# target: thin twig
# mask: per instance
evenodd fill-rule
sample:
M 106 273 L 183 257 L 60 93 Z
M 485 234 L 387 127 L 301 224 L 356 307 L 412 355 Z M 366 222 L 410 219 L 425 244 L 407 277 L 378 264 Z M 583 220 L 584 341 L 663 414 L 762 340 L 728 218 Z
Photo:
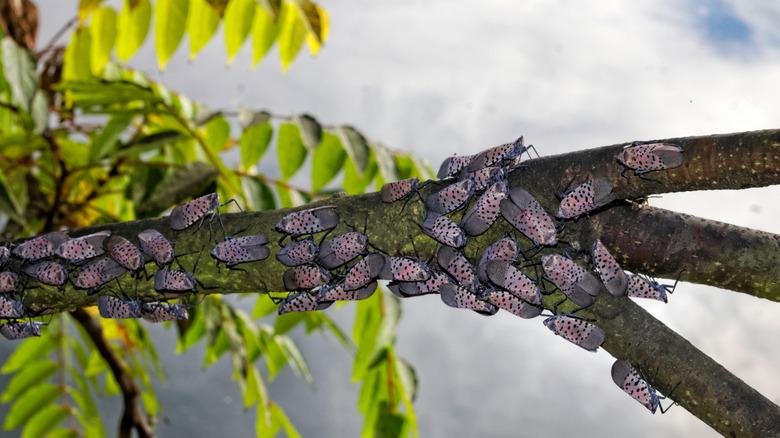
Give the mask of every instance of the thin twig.
M 78 17 L 74 15 L 74 17 L 67 21 L 53 36 L 49 41 L 44 48 L 35 53 L 36 58 L 40 58 L 40 56 L 52 49 L 59 38 L 73 26 L 78 22 Z

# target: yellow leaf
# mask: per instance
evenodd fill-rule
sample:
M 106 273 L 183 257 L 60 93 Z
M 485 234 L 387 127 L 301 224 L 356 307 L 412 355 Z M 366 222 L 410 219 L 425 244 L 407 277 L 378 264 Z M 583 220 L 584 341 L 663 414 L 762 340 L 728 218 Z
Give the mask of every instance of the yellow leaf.
M 99 7 L 103 0 L 80 0 L 79 3 L 77 16 L 78 14 L 79 21 L 83 23 L 89 16 L 93 12 Z
M 231 64 L 236 54 L 243 44 L 247 37 L 252 26 L 256 7 L 256 0 L 232 0 L 228 4 L 225 10 L 224 23 L 224 31 L 227 55 L 228 57 L 228 64 Z
M 95 10 L 92 17 L 90 26 L 91 36 L 91 46 L 90 50 L 91 68 L 93 74 L 99 76 L 102 72 L 110 57 L 110 54 L 115 42 L 117 33 L 117 15 L 113 8 L 105 6 Z
M 147 35 L 149 29 L 151 18 L 151 5 L 149 0 L 124 0 L 122 8 L 119 15 L 118 24 L 118 32 L 116 44 L 116 53 L 118 58 L 123 61 L 127 61 L 133 56 L 143 43 Z
M 164 69 L 171 57 L 178 47 L 184 34 L 187 22 L 189 0 L 157 0 L 155 12 L 155 42 L 157 53 L 158 62 L 160 69 Z
M 316 56 L 329 34 L 329 16 L 326 10 L 318 5 L 315 5 L 320 17 L 320 34 L 319 38 L 315 37 L 311 32 L 307 34 L 306 41 L 312 56 Z
M 188 22 L 188 29 L 190 45 L 190 58 L 194 59 L 197 54 L 212 38 L 219 24 L 220 17 L 214 7 L 205 0 L 191 0 Z
M 90 55 L 90 51 L 91 41 L 89 29 L 79 26 L 72 35 L 65 51 L 62 76 L 63 80 L 85 80 L 91 78 Z
M 286 71 L 299 52 L 301 48 L 307 32 L 306 28 L 298 12 L 297 8 L 290 3 L 284 3 L 282 7 L 281 16 L 281 27 L 279 37 L 279 48 L 283 72 Z
M 256 9 L 252 26 L 252 39 L 253 53 L 252 62 L 254 66 L 267 54 L 276 39 L 279 32 L 279 27 L 271 14 L 264 8 L 261 7 Z

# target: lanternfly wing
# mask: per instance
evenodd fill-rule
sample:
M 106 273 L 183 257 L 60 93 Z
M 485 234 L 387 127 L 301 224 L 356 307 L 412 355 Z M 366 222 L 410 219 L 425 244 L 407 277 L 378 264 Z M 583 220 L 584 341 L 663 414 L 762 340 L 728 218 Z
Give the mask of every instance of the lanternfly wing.
M 452 184 L 435 193 L 430 194 L 426 199 L 425 203 L 428 211 L 442 215 L 447 214 L 462 208 L 474 192 L 474 183 L 469 178 Z
M 318 260 L 321 265 L 327 269 L 334 269 L 352 260 L 364 252 L 368 243 L 367 236 L 359 232 L 353 231 L 335 237 L 322 243 L 319 252 Z
M 153 323 L 158 323 L 166 321 L 181 320 L 187 320 L 189 316 L 186 306 L 182 304 L 172 304 L 161 302 L 152 302 L 148 303 L 143 303 L 141 310 L 143 319 Z
M 24 317 L 25 310 L 22 302 L 14 299 L 8 298 L 4 296 L 0 296 L 0 318 L 20 318 Z
M 220 201 L 217 193 L 211 193 L 192 200 L 184 204 L 179 205 L 173 208 L 170 215 L 170 225 L 172 229 L 177 231 L 184 230 L 203 218 L 207 214 L 218 207 Z
M 573 219 L 596 209 L 607 204 L 616 198 L 612 190 L 612 184 L 606 178 L 595 178 L 579 185 L 567 194 L 561 201 L 558 212 L 556 216 L 560 218 L 569 219 Z
M 413 258 L 412 257 L 387 257 L 381 273 L 378 277 L 385 280 L 404 281 L 411 281 L 409 282 L 424 281 L 429 279 L 431 275 L 430 270 L 425 262 L 420 261 Z
M 455 176 L 463 170 L 469 163 L 472 160 L 473 156 L 452 156 L 447 158 L 443 161 L 437 174 L 437 179 L 444 179 L 448 177 Z
M 44 261 L 29 265 L 24 267 L 23 271 L 32 278 L 47 285 L 60 286 L 64 285 L 68 277 L 66 268 L 59 263 L 52 261 Z
M 339 217 L 335 206 L 324 206 L 321 207 L 293 212 L 286 215 L 277 223 L 275 227 L 277 231 L 296 237 L 303 235 L 316 233 L 334 228 L 339 224 Z
M 327 284 L 331 279 L 331 275 L 329 271 L 323 269 L 316 265 L 311 264 L 293 267 L 287 270 L 283 275 L 283 279 L 286 290 L 290 291 L 305 290 L 309 290 Z
M 119 319 L 140 318 L 142 315 L 142 311 L 140 302 L 135 300 L 123 300 L 107 295 L 103 295 L 98 298 L 98 309 L 101 317 L 111 319 Z
M 417 189 L 419 182 L 419 178 L 410 178 L 394 182 L 384 184 L 381 190 L 381 198 L 383 202 L 390 203 L 405 199 L 412 195 Z
M 106 248 L 110 257 L 125 268 L 130 271 L 134 272 L 140 270 L 144 265 L 144 259 L 142 254 L 138 247 L 137 247 L 127 239 L 121 236 L 113 235 L 106 240 Z
M 469 174 L 469 178 L 474 182 L 474 189 L 476 192 L 480 192 L 486 189 L 495 182 L 504 179 L 505 173 L 501 167 L 496 167 L 494 166 L 481 169 Z
M 144 253 L 150 256 L 159 266 L 163 266 L 172 262 L 174 255 L 173 246 L 170 241 L 163 236 L 160 232 L 154 229 L 147 229 L 138 234 L 138 238 L 140 243 L 141 249 Z
M 19 282 L 18 276 L 16 273 L 9 271 L 0 272 L 0 294 L 13 292 L 17 289 Z
M 492 244 L 482 253 L 477 267 L 477 271 L 479 279 L 484 282 L 489 281 L 486 270 L 487 266 L 490 261 L 495 261 L 514 262 L 518 259 L 519 253 L 517 242 L 509 236 L 502 238 Z
M 519 188 L 512 188 L 509 192 L 509 200 L 502 201 L 500 206 L 502 214 L 507 221 L 533 242 L 536 246 L 553 246 L 557 244 L 557 233 L 554 221 L 550 216 L 532 195 L 526 191 Z
M 444 245 L 456 248 L 460 248 L 466 245 L 467 239 L 462 229 L 455 223 L 446 216 L 435 213 L 429 212 L 421 226 L 422 230 L 428 235 L 440 243 Z
M 300 312 L 322 310 L 328 307 L 333 303 L 332 301 L 322 302 L 318 301 L 318 296 L 316 292 L 303 291 L 289 294 L 280 304 L 278 308 L 279 315 L 292 312 Z
M 266 235 L 262 234 L 257 235 L 243 236 L 228 238 L 222 242 L 218 243 L 211 251 L 211 256 L 217 260 L 226 263 L 229 267 L 242 263 L 260 261 L 268 258 L 270 254 L 270 250 L 265 246 L 268 242 Z
M 614 296 L 622 296 L 627 293 L 628 281 L 628 277 L 615 259 L 608 251 L 601 241 L 597 239 L 594 243 L 592 249 L 592 257 L 595 268 L 607 290 Z
M 495 183 L 479 197 L 477 201 L 465 214 L 461 222 L 461 226 L 466 233 L 471 236 L 475 236 L 483 234 L 498 218 L 501 214 L 501 209 L 500 205 L 502 201 L 507 198 L 507 187 L 505 181 L 499 181 Z
M 387 286 L 394 294 L 402 298 L 438 293 L 442 285 L 450 282 L 449 276 L 439 271 L 432 271 L 430 279 L 419 282 L 392 282 Z
M 343 285 L 338 284 L 334 285 L 326 285 L 320 288 L 318 300 L 321 302 L 334 301 L 356 301 L 366 299 L 373 295 L 377 286 L 377 282 L 373 281 L 366 286 L 355 290 L 348 290 L 344 289 Z
M 45 234 L 26 241 L 13 248 L 12 254 L 27 261 L 33 261 L 54 255 L 54 251 L 61 244 L 70 238 L 65 232 L 59 231 Z
M 522 136 L 512 143 L 508 143 L 493 147 L 482 152 L 474 156 L 467 168 L 470 173 L 488 167 L 499 165 L 510 162 L 520 155 L 525 149 Z
M 437 261 L 440 267 L 454 278 L 457 282 L 463 286 L 468 287 L 475 285 L 477 281 L 474 267 L 464 254 L 447 246 L 442 246 L 439 250 L 437 256 Z
M 665 288 L 656 282 L 643 277 L 637 274 L 633 274 L 628 277 L 627 296 L 631 297 L 640 298 L 654 299 L 659 301 L 668 302 L 667 292 Z
M 8 340 L 18 340 L 33 337 L 37 337 L 41 335 L 40 328 L 43 324 L 39 322 L 32 321 L 26 322 L 16 321 L 18 322 L 8 322 L 0 325 L 0 334 Z
M 168 269 L 161 269 L 156 271 L 154 277 L 154 287 L 157 292 L 195 292 L 197 286 L 193 275 L 185 270 L 181 269 L 172 270 Z
M 86 265 L 81 268 L 75 282 L 76 288 L 89 289 L 97 288 L 120 276 L 126 272 L 125 268 L 110 258 L 102 258 Z
M 482 293 L 482 298 L 494 305 L 521 318 L 528 319 L 533 318 L 540 315 L 542 310 L 540 306 L 536 306 L 531 304 L 511 293 L 507 291 L 499 289 L 488 289 Z
M 103 243 L 111 234 L 108 230 L 88 235 L 70 239 L 63 242 L 58 246 L 55 252 L 59 257 L 74 263 L 78 262 L 104 254 Z
M 303 240 L 290 242 L 281 249 L 277 255 L 277 259 L 283 264 L 287 266 L 297 266 L 313 262 L 317 257 L 319 248 L 312 238 L 308 238 Z
M 581 306 L 587 306 L 592 304 L 599 289 L 599 283 L 595 278 L 580 267 L 569 258 L 556 254 L 549 254 L 542 257 L 542 266 L 546 277 L 554 284 L 571 300 L 575 303 Z
M 440 297 L 445 304 L 451 307 L 467 309 L 471 309 L 478 313 L 489 316 L 494 314 L 498 311 L 498 307 L 482 299 L 473 292 L 458 285 L 447 283 L 440 286 Z
M 544 320 L 544 325 L 554 333 L 562 337 L 572 343 L 586 350 L 595 352 L 605 339 L 605 334 L 602 329 L 582 319 L 564 315 L 554 315 Z
M 541 305 L 541 292 L 537 285 L 527 276 L 522 272 L 507 262 L 496 261 L 488 262 L 487 271 L 488 277 L 492 283 L 529 303 L 537 306 Z
M 613 380 L 617 386 L 648 409 L 651 413 L 655 413 L 660 404 L 660 401 L 656 392 L 655 388 L 651 386 L 631 364 L 623 360 L 618 360 L 612 365 L 611 373 Z
M 625 166 L 640 173 L 644 173 L 652 171 L 670 169 L 678 167 L 684 162 L 683 149 L 677 145 L 666 143 L 652 143 L 650 144 L 639 144 L 626 146 L 617 157 L 618 161 Z
M 355 290 L 363 287 L 371 282 L 375 279 L 380 276 L 387 262 L 386 258 L 380 254 L 373 253 L 367 255 L 350 268 L 344 278 L 344 288 L 347 290 Z

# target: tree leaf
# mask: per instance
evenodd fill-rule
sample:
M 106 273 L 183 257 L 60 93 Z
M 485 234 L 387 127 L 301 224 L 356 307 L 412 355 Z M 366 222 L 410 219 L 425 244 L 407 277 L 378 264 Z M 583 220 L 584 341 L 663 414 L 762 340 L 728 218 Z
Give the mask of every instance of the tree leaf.
M 269 146 L 273 131 L 273 127 L 269 122 L 251 125 L 242 132 L 240 139 L 240 146 L 241 164 L 243 168 L 248 170 L 257 164 L 260 160 Z
M 295 4 L 298 8 L 302 21 L 308 32 L 307 38 L 309 36 L 314 37 L 317 49 L 312 52 L 316 53 L 322 43 L 322 33 L 320 15 L 316 5 L 310 0 L 295 0 Z
M 12 354 L 8 358 L 0 371 L 1 373 L 6 374 L 16 371 L 39 358 L 45 357 L 54 345 L 50 337 L 45 336 L 41 336 L 43 337 L 26 339 L 15 348 Z
M 346 159 L 346 154 L 337 136 L 329 133 L 325 132 L 320 146 L 314 150 L 312 161 L 312 191 L 317 192 L 328 184 L 341 170 Z
M 387 148 L 382 145 L 377 143 L 371 145 L 377 162 L 380 174 L 385 182 L 389 182 L 397 180 L 398 178 L 395 172 L 395 165 L 392 154 Z
M 276 311 L 277 309 L 277 305 L 273 303 L 269 297 L 265 296 L 258 296 L 258 297 L 251 313 L 251 319 L 258 319 L 266 316 Z
M 49 383 L 45 383 L 35 387 L 18 398 L 13 404 L 6 415 L 3 427 L 7 430 L 15 429 L 24 424 L 37 412 L 55 399 L 60 393 L 59 388 L 55 385 Z
M 227 142 L 230 137 L 230 126 L 225 117 L 221 115 L 218 115 L 210 119 L 202 128 L 205 133 L 204 137 L 205 141 L 209 147 L 214 153 L 218 153 L 222 151 L 226 142 Z
M 272 210 L 276 208 L 276 204 L 273 193 L 268 185 L 254 178 L 246 177 L 242 179 L 242 186 L 249 200 L 251 209 L 257 211 L 268 210 Z
M 189 0 L 157 0 L 155 12 L 155 40 L 159 69 L 164 70 L 169 60 L 178 47 L 184 34 L 185 29 L 187 22 Z
M 191 0 L 188 21 L 188 31 L 190 46 L 190 59 L 194 59 L 195 57 L 207 43 L 211 40 L 219 25 L 220 17 L 216 10 L 205 0 Z
M 29 53 L 22 47 L 16 44 L 14 40 L 9 37 L 5 37 L 2 41 L 2 62 L 6 79 L 11 91 L 12 100 L 26 112 L 29 112 L 33 97 L 37 88 L 37 77 L 35 71 L 35 65 Z
M 273 16 L 264 8 L 260 7 L 256 9 L 252 26 L 252 66 L 256 65 L 267 53 L 273 45 L 279 32 L 279 26 Z
M 320 23 L 320 32 L 319 37 L 311 32 L 307 34 L 306 41 L 310 49 L 311 56 L 316 56 L 327 38 L 329 31 L 329 16 L 326 10 L 319 5 L 315 5 L 317 11 L 319 15 Z
M 279 17 L 281 10 L 282 0 L 261 0 L 263 7 L 275 20 Z
M 282 123 L 279 128 L 277 143 L 277 147 L 279 166 L 283 180 L 287 180 L 294 175 L 304 162 L 307 155 L 307 150 L 304 145 L 297 126 L 291 123 Z
M 38 411 L 30 420 L 25 427 L 21 435 L 22 438 L 36 438 L 44 436 L 48 436 L 48 432 L 61 423 L 65 419 L 68 414 L 68 410 L 64 406 L 57 404 L 51 404 Z
M 106 124 L 97 136 L 92 141 L 90 150 L 89 161 L 93 162 L 104 157 L 108 154 L 114 151 L 121 134 L 125 131 L 132 121 L 134 116 L 130 114 L 117 114 L 110 117 Z
M 16 398 L 31 387 L 44 381 L 55 372 L 57 368 L 54 362 L 46 360 L 38 360 L 27 364 L 22 369 L 18 371 L 7 385 L 0 398 L 0 402 L 7 403 Z
M 65 51 L 63 65 L 62 79 L 65 81 L 70 81 L 87 80 L 91 78 L 91 37 L 88 29 L 80 26 L 73 33 Z
M 336 129 L 337 134 L 341 139 L 343 146 L 350 158 L 356 165 L 356 170 L 361 174 L 364 172 L 368 164 L 370 151 L 368 143 L 363 135 L 353 127 L 349 126 L 341 126 Z
M 45 92 L 39 89 L 35 93 L 30 110 L 30 114 L 33 121 L 33 133 L 38 134 L 42 133 L 48 125 L 49 110 L 48 101 Z
M 297 123 L 300 129 L 305 146 L 311 149 L 315 149 L 320 143 L 322 141 L 323 131 L 322 127 L 319 123 L 313 116 L 306 114 L 301 114 L 294 117 L 295 122 Z
M 295 6 L 288 2 L 283 2 L 280 20 L 281 24 L 279 39 L 279 49 L 283 71 L 286 71 L 299 52 L 307 33 L 306 28 Z
M 287 438 L 300 438 L 301 436 L 295 428 L 285 413 L 278 404 L 272 403 L 270 406 L 270 414 L 272 418 L 272 421 L 280 425 L 286 434 Z
M 343 187 L 346 192 L 351 195 L 356 194 L 361 194 L 365 192 L 366 188 L 374 178 L 378 170 L 378 168 L 375 160 L 371 159 L 365 171 L 361 174 L 352 160 L 347 160 L 347 161 L 344 167 L 344 176 Z
M 110 54 L 115 42 L 117 33 L 117 15 L 114 9 L 108 6 L 104 6 L 96 10 L 92 15 L 90 26 L 91 36 L 91 45 L 90 49 L 91 53 L 91 71 L 96 76 L 100 76 L 110 58 Z
M 143 43 L 148 33 L 151 19 L 151 5 L 149 0 L 124 0 L 122 8 L 119 15 L 118 24 L 118 32 L 116 44 L 116 54 L 119 59 L 126 62 L 133 56 Z
M 80 22 L 84 22 L 89 16 L 93 12 L 100 6 L 103 0 L 80 0 L 78 5 L 77 14 Z
M 231 0 L 226 7 L 224 19 L 224 31 L 226 48 L 228 59 L 228 64 L 232 63 L 237 53 L 246 39 L 252 27 L 256 6 L 256 0 Z

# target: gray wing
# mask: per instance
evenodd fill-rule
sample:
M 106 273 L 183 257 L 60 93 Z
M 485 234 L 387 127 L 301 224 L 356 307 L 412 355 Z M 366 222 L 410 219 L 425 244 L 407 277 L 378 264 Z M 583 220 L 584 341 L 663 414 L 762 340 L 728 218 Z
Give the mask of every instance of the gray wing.
M 615 199 L 615 195 L 613 192 L 613 187 L 609 180 L 605 178 L 593 178 L 594 204 L 597 206 L 602 206 L 607 204 L 611 202 Z

